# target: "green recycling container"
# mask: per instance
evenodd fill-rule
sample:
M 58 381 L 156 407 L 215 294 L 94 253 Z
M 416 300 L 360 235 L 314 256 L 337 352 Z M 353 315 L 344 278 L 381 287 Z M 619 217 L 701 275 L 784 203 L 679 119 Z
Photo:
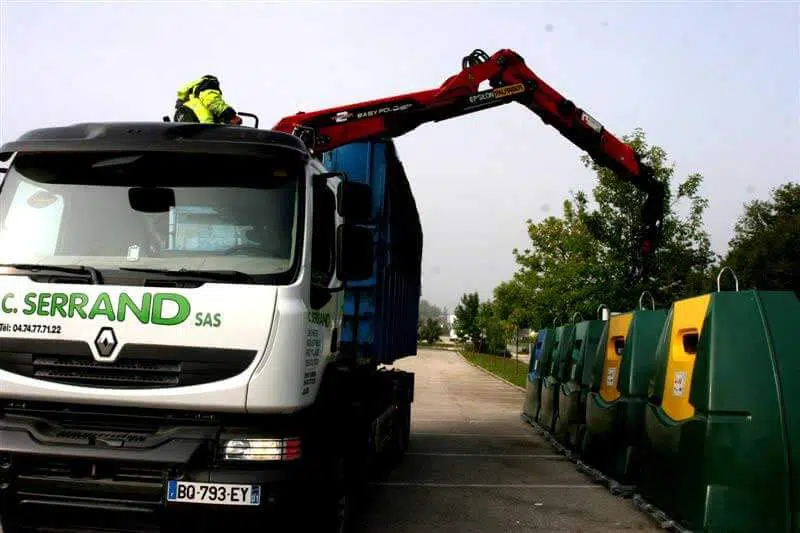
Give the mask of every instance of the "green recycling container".
M 595 376 L 594 387 L 588 394 L 586 405 L 586 430 L 581 450 L 583 460 L 617 482 L 626 485 L 635 485 L 637 481 L 638 457 L 644 430 L 644 416 L 650 381 L 655 369 L 655 356 L 658 342 L 667 317 L 667 309 L 646 310 L 641 309 L 613 318 L 610 328 L 606 329 L 598 359 L 605 360 Z
M 577 448 L 583 437 L 583 429 L 585 425 L 585 409 L 589 383 L 590 372 L 584 372 L 584 368 L 593 364 L 606 321 L 598 319 L 583 321 L 576 324 L 572 348 L 562 362 L 562 367 L 558 373 L 562 380 L 559 389 L 558 411 L 554 431 L 554 436 L 567 446 Z
M 559 386 L 563 377 L 557 374 L 562 366 L 561 362 L 569 356 L 572 347 L 575 331 L 575 324 L 558 326 L 555 330 L 555 337 L 550 359 L 547 363 L 546 375 L 543 375 L 540 411 L 538 421 L 543 428 L 552 433 L 557 418 L 558 410 Z
M 800 302 L 793 292 L 747 290 L 739 292 L 717 292 L 675 302 L 670 310 L 657 350 L 656 370 L 650 384 L 649 400 L 646 406 L 640 493 L 644 498 L 687 529 L 713 532 L 774 532 L 797 533 L 800 529 L 800 335 Z
M 537 420 L 540 408 L 542 384 L 542 368 L 545 363 L 549 361 L 553 345 L 555 330 L 546 328 L 537 332 L 533 345 L 526 381 L 526 392 L 523 410 L 523 418 L 529 422 Z

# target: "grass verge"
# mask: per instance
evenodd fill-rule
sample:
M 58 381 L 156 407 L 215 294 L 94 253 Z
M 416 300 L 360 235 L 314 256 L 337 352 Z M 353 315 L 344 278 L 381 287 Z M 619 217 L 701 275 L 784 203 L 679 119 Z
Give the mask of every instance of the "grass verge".
M 469 361 L 502 378 L 514 384 L 524 388 L 526 384 L 526 375 L 527 367 L 524 361 L 518 361 L 514 358 L 506 358 L 489 354 L 475 353 L 471 353 L 466 351 L 459 352 Z

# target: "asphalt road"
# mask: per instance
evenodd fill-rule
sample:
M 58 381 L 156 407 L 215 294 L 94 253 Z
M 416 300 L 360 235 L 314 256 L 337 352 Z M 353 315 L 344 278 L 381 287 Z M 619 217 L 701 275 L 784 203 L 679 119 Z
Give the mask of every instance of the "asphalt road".
M 416 356 L 399 361 L 396 367 L 416 373 L 416 395 L 413 407 L 410 449 L 402 464 L 369 489 L 370 497 L 357 529 L 362 533 L 471 533 L 563 531 L 607 532 L 612 531 L 661 531 L 629 501 L 614 496 L 582 474 L 519 418 L 524 397 L 523 392 L 473 367 L 454 352 L 423 350 Z

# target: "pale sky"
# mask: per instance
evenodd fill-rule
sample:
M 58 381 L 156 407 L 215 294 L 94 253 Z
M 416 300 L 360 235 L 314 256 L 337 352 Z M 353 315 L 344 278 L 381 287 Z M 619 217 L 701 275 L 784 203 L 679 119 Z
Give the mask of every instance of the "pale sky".
M 620 136 L 642 126 L 651 143 L 661 145 L 675 162 L 678 176 L 700 171 L 706 178 L 702 191 L 712 202 L 705 218 L 715 251 L 724 254 L 743 201 L 767 197 L 771 188 L 800 176 L 800 8 L 798 2 L 709 2 L 409 3 L 305 3 L 77 2 L 43 3 L 0 0 L 0 141 L 6 142 L 33 128 L 88 121 L 155 120 L 172 112 L 177 87 L 207 72 L 219 76 L 226 99 L 239 110 L 258 113 L 265 128 L 294 113 L 436 87 L 460 69 L 461 57 L 479 47 L 491 54 L 502 47 L 516 50 L 541 77 Z M 539 220 L 558 211 L 570 189 L 590 190 L 595 180 L 579 161 L 580 151 L 524 108 L 512 105 L 422 127 L 396 140 L 420 210 L 425 237 L 423 298 L 452 309 L 463 292 L 477 290 L 484 299 L 516 270 L 511 249 L 528 245 L 525 219 Z

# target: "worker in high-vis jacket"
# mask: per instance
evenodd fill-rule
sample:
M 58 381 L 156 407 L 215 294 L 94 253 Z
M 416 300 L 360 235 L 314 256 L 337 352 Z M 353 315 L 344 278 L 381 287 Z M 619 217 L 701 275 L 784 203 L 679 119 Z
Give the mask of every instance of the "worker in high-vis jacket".
M 222 96 L 219 80 L 214 75 L 206 75 L 201 78 L 186 84 L 177 91 L 176 111 L 174 117 L 174 122 L 195 122 L 213 124 L 221 124 L 242 125 L 242 120 L 233 107 L 226 103 Z

